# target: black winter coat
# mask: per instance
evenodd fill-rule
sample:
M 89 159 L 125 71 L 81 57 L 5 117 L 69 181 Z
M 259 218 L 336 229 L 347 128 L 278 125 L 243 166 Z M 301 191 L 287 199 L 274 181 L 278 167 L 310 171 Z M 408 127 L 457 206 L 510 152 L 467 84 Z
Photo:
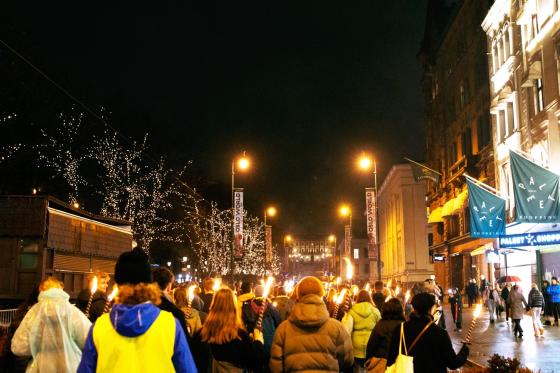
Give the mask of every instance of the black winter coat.
M 450 296 L 449 299 L 449 304 L 450 302 L 452 316 L 455 323 L 462 323 L 462 308 L 463 310 L 462 298 L 461 294 L 457 294 L 454 296 Z
M 544 298 L 541 292 L 537 289 L 531 289 L 528 296 L 528 306 L 532 308 L 535 307 L 539 307 L 544 308 L 545 304 Z
M 184 332 L 188 342 L 190 342 L 190 339 L 185 319 L 185 314 L 172 302 L 163 294 L 161 294 L 161 303 L 157 306 L 162 310 L 167 311 L 173 314 L 173 315 L 179 322 Z
M 448 333 L 444 330 L 433 324 L 432 324 L 421 337 L 411 351 L 408 351 L 408 355 L 414 357 L 414 372 L 419 373 L 447 373 L 447 368 L 452 369 L 456 369 L 463 365 L 467 360 L 469 349 L 465 344 L 457 354 L 455 353 Z M 430 316 L 425 315 L 421 316 L 413 312 L 410 317 L 410 320 L 404 323 L 404 330 L 405 340 L 408 348 L 428 323 L 432 320 Z M 400 325 L 394 329 L 389 350 L 387 366 L 393 365 L 398 355 L 400 338 Z
M 97 319 L 98 317 L 102 315 L 105 306 L 106 298 L 106 292 L 96 291 L 93 296 L 92 303 L 90 307 L 89 319 L 93 324 Z M 91 293 L 90 289 L 83 289 L 78 295 L 76 303 L 76 306 L 85 314 L 87 306 Z
M 224 361 L 232 364 L 240 368 L 245 368 L 251 371 L 262 372 L 265 368 L 266 361 L 263 345 L 260 341 L 253 341 L 245 330 L 239 329 L 239 338 L 224 344 L 209 344 L 202 341 L 200 331 L 194 334 L 190 347 L 191 352 L 196 364 L 199 373 L 205 373 L 209 372 L 211 357 L 219 361 Z
M 366 360 L 372 357 L 383 358 L 387 359 L 388 352 L 392 338 L 393 332 L 397 326 L 399 326 L 405 320 L 389 320 L 381 319 L 375 326 L 369 338 L 366 350 Z

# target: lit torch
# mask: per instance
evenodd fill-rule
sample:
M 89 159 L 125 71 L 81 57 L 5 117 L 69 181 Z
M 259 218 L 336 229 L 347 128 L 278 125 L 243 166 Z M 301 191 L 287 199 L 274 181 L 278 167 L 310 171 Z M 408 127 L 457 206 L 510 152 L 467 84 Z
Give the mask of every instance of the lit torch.
M 98 280 L 96 276 L 94 276 L 92 280 L 92 283 L 90 291 L 90 295 L 86 309 L 85 314 L 88 319 L 89 319 L 90 315 L 90 310 L 94 294 L 97 290 L 98 284 Z
M 262 323 L 264 312 L 266 308 L 268 295 L 270 291 L 270 289 L 274 281 L 274 279 L 272 276 L 268 277 L 264 286 L 263 297 L 262 303 L 259 312 L 259 316 L 255 327 L 260 330 L 262 330 Z
M 216 292 L 219 290 L 220 290 L 221 286 L 221 279 L 217 278 L 215 279 L 214 280 L 213 291 Z
M 185 318 L 187 321 L 190 317 L 192 309 L 192 302 L 194 298 L 194 293 L 197 286 L 198 285 L 190 285 L 187 292 L 187 308 L 185 314 Z
M 405 304 L 409 302 L 410 298 L 411 295 L 410 290 L 407 290 L 406 294 L 405 295 Z
M 474 328 L 477 322 L 477 319 L 480 315 L 482 310 L 482 306 L 481 304 L 477 304 L 475 310 L 473 314 L 473 318 L 467 332 L 466 339 L 462 342 L 466 344 L 471 344 L 471 335 Z
M 370 284 L 369 282 L 367 283 L 366 284 L 364 288 L 364 290 L 368 291 L 369 293 L 370 289 Z
M 111 307 L 111 303 L 118 293 L 118 286 L 116 285 L 114 285 L 112 291 L 107 298 L 103 312 L 103 313 L 107 313 L 110 311 Z
M 346 288 L 344 288 L 336 298 L 335 303 L 336 301 L 335 307 L 333 313 L 333 318 L 335 318 L 336 319 L 338 315 L 338 311 L 341 303 L 343 302 L 346 297 Z

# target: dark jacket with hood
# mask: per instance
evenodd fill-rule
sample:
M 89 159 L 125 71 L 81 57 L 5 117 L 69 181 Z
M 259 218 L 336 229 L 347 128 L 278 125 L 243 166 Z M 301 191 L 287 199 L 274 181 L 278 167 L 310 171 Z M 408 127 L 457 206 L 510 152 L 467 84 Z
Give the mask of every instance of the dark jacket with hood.
M 168 298 L 166 294 L 162 292 L 161 297 L 161 302 L 158 307 L 162 310 L 169 312 L 174 316 L 179 323 L 185 334 L 188 342 L 190 339 L 185 318 L 185 314 Z
M 96 291 L 93 296 L 91 305 L 90 310 L 89 318 L 92 323 L 96 321 L 97 318 L 103 314 L 104 309 L 106 301 L 106 293 L 101 291 Z M 76 306 L 85 314 L 87 306 L 91 293 L 89 289 L 83 289 L 78 295 L 76 303 Z
M 267 355 L 270 355 L 270 351 L 276 330 L 281 321 L 279 311 L 275 309 L 271 303 L 268 303 L 263 314 L 262 327 L 262 331 L 264 342 L 264 348 Z M 242 307 L 242 321 L 248 333 L 252 334 L 256 325 L 263 300 L 262 298 L 255 298 L 244 303 Z
M 103 314 L 90 329 L 82 354 L 82 359 L 78 368 L 78 373 L 92 373 L 97 371 L 122 373 L 123 371 L 136 372 L 149 372 L 156 371 L 197 372 L 184 332 L 177 320 L 169 313 L 161 310 L 150 302 L 134 305 L 116 304 L 109 314 Z
M 329 317 L 329 313 L 325 304 L 319 295 L 310 294 L 298 299 L 287 321 L 280 324 L 276 332 L 271 351 L 270 369 L 272 373 L 293 372 L 328 372 L 337 373 L 351 367 L 353 363 L 352 343 L 349 335 L 340 322 Z
M 371 334 L 367 345 L 366 352 L 366 359 L 370 359 L 372 357 L 383 358 L 387 359 L 388 352 L 390 343 L 391 343 L 393 332 L 397 326 L 399 326 L 405 320 L 389 320 L 381 319 L 375 326 Z
M 413 357 L 414 372 L 419 373 L 446 373 L 448 368 L 453 370 L 458 368 L 466 362 L 469 350 L 465 344 L 456 355 L 449 336 L 447 332 L 432 323 L 418 341 L 411 351 L 408 351 L 408 355 Z M 426 325 L 433 319 L 427 315 L 419 315 L 414 312 L 410 316 L 410 320 L 404 323 L 404 333 L 407 350 Z M 399 352 L 400 334 L 400 325 L 394 329 L 389 350 L 388 357 L 387 366 L 392 365 L 395 361 Z

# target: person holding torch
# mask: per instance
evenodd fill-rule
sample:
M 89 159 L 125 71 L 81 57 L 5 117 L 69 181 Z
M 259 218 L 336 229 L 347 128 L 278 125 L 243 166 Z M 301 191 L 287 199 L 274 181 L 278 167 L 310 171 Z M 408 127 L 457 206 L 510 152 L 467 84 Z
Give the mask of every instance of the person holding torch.
M 394 329 L 387 358 L 387 366 L 394 364 L 399 353 L 399 345 L 403 346 L 401 351 L 406 351 L 407 355 L 413 357 L 414 372 L 446 373 L 448 368 L 454 370 L 462 366 L 466 361 L 470 350 L 465 342 L 459 353 L 455 353 L 448 332 L 435 325 L 433 315 L 437 309 L 436 299 L 433 293 L 419 293 L 413 297 L 411 302 L 413 309 L 409 320 Z M 401 345 L 401 336 L 404 341 Z
M 77 299 L 76 306 L 89 318 L 91 322 L 95 322 L 97 318 L 103 314 L 107 298 L 106 292 L 109 284 L 110 276 L 105 272 L 97 271 L 89 274 L 88 279 L 88 286 L 79 292 Z M 89 303 L 89 309 L 87 308 Z

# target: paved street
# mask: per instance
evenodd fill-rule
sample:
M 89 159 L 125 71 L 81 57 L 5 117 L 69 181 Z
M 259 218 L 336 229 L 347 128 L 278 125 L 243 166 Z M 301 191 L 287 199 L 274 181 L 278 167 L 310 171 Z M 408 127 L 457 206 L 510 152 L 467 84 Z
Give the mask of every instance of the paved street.
M 540 369 L 542 373 L 560 372 L 559 348 L 560 344 L 560 328 L 556 327 L 545 326 L 545 337 L 534 337 L 531 319 L 528 315 L 522 321 L 522 327 L 524 331 L 524 338 L 517 341 L 513 334 L 513 327 L 511 323 L 506 323 L 504 319 L 497 320 L 495 324 L 490 324 L 487 310 L 484 310 L 473 333 L 473 342 L 469 359 L 482 365 L 486 365 L 488 359 L 495 353 L 511 358 L 515 357 L 521 361 L 523 365 L 536 370 Z M 474 308 L 470 309 L 465 307 L 463 313 L 463 333 L 453 331 L 454 327 L 448 306 L 446 310 L 446 325 L 457 351 L 461 345 L 461 340 L 467 332 L 471 321 Z

